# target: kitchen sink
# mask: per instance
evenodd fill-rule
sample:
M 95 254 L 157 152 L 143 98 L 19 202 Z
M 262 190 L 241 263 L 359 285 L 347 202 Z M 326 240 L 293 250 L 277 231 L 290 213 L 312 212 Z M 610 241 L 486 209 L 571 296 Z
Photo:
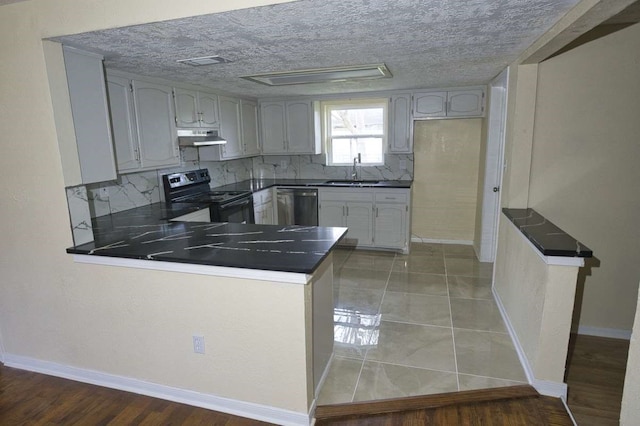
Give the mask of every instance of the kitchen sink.
M 371 185 L 375 185 L 379 183 L 381 181 L 375 180 L 330 180 L 325 182 L 325 184 L 343 186 L 356 186 Z

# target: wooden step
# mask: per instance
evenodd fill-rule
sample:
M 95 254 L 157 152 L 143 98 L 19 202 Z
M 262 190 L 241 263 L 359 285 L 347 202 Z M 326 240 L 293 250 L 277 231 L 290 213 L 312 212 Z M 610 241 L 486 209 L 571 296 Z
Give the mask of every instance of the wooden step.
M 573 425 L 572 421 L 560 399 L 542 396 L 530 385 L 485 389 L 364 402 L 318 406 L 315 413 L 316 425 L 342 425 L 346 426 L 367 425 L 454 425 L 458 424 L 477 425 Z

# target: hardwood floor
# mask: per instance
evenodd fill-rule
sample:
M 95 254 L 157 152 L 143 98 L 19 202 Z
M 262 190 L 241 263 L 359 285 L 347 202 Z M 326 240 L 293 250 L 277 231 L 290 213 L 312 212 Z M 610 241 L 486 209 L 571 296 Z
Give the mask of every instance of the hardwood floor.
M 0 364 L 0 425 L 12 426 L 17 425 L 151 425 L 208 425 L 231 426 L 268 425 L 258 421 L 136 394 L 10 368 Z
M 168 401 L 10 368 L 0 364 L 0 425 L 217 425 L 238 426 L 266 424 L 253 420 Z M 469 391 L 458 393 L 458 398 L 463 398 L 466 404 L 451 405 L 449 396 L 437 395 L 404 399 L 405 408 L 403 413 L 381 410 L 390 401 L 379 401 L 369 404 L 352 404 L 348 410 L 356 410 L 355 417 L 345 418 L 345 406 L 319 406 L 316 412 L 319 425 L 371 425 L 430 424 L 436 425 L 463 424 L 533 424 L 564 425 L 567 419 L 563 406 L 557 399 L 539 396 L 526 386 L 522 387 L 492 389 L 492 400 L 478 400 L 481 391 Z M 618 424 L 628 349 L 628 341 L 587 336 L 573 336 L 570 345 L 567 381 L 569 387 L 568 404 L 579 426 L 602 426 Z M 419 407 L 416 403 L 424 403 L 424 398 L 430 398 L 431 412 Z M 391 404 L 395 411 L 399 405 L 397 401 Z M 511 398 L 505 398 L 504 392 L 511 393 Z M 366 418 L 357 417 L 366 413 Z
M 560 399 L 541 396 L 529 385 L 486 389 L 421 396 L 363 403 L 352 403 L 318 407 L 316 411 L 316 426 L 364 426 L 383 425 L 387 426 L 404 425 L 532 425 L 569 426 L 573 424 Z
M 579 426 L 596 426 L 618 425 L 627 359 L 629 342 L 624 340 L 581 335 L 572 335 L 570 342 L 566 380 L 568 387 L 568 404 Z

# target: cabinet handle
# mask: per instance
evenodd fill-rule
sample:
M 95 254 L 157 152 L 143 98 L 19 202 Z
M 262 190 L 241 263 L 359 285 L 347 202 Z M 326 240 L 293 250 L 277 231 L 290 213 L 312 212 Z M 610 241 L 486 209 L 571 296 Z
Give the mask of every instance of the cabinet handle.
M 346 206 L 346 215 L 349 216 L 349 208 L 350 207 Z
M 139 161 L 140 159 L 140 154 L 138 149 L 136 147 L 134 150 L 134 157 L 136 161 Z
M 377 207 L 375 207 L 375 214 L 376 218 L 378 218 L 378 214 L 379 212 Z

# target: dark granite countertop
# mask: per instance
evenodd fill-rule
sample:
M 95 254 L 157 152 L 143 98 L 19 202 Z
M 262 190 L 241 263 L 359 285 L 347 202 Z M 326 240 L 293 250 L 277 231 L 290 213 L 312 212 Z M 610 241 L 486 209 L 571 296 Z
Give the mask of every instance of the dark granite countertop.
M 135 259 L 140 259 L 217 266 L 311 274 L 316 269 L 336 244 L 346 233 L 346 228 L 338 228 L 268 225 L 253 225 L 229 223 L 172 222 L 168 220 L 200 209 L 208 205 L 154 203 L 150 205 L 92 219 L 94 241 L 67 249 L 68 253 Z
M 503 212 L 511 221 L 534 245 L 543 255 L 549 256 L 572 257 L 579 257 L 588 258 L 594 256 L 591 250 L 531 208 L 518 209 L 512 208 L 503 208 Z
M 326 183 L 331 179 L 252 179 L 213 188 L 215 191 L 250 191 L 255 192 L 275 186 L 302 187 L 319 187 L 348 188 L 411 188 L 412 181 L 408 180 L 381 180 L 376 183 L 364 183 L 354 186 L 330 184 Z

